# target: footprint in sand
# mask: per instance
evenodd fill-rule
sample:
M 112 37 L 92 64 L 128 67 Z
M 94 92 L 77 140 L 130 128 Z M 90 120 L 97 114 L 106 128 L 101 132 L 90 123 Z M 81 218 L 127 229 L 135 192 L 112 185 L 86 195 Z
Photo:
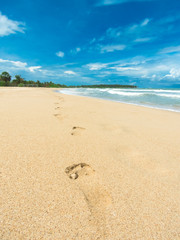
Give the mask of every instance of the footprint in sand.
M 84 163 L 80 163 L 78 164 L 74 164 L 70 166 L 65 169 L 65 173 L 69 176 L 70 179 L 74 179 L 74 180 L 81 176 L 85 176 L 84 175 L 88 176 L 94 173 L 95 172 L 88 164 Z
M 65 169 L 65 172 L 70 179 L 75 181 L 83 195 L 91 214 L 90 217 L 90 221 L 93 225 L 97 227 L 97 231 L 99 232 L 102 237 L 102 238 L 99 239 L 105 239 L 108 235 L 106 224 L 106 217 L 108 213 L 108 207 L 111 206 L 112 202 L 112 198 L 110 194 L 105 188 L 105 187 L 99 184 L 96 176 L 95 171 L 91 166 L 85 163 L 81 163 L 77 164 L 74 164 L 70 166 Z
M 62 120 L 64 118 L 60 115 L 62 114 L 57 113 L 53 115 L 60 120 Z
M 75 125 L 72 129 L 71 135 L 77 136 L 75 135 L 80 135 L 83 130 L 85 130 L 85 128 L 76 126 Z
M 85 163 L 81 163 L 77 164 L 74 164 L 70 166 L 65 169 L 65 173 L 67 174 L 70 179 L 75 180 L 77 179 L 77 181 L 79 180 L 82 182 L 77 182 L 79 186 L 85 197 L 85 199 L 89 207 L 92 209 L 97 207 L 102 209 L 110 204 L 111 204 L 112 200 L 111 196 L 105 188 L 99 184 L 98 184 L 94 175 L 95 174 L 95 170 L 89 165 Z M 88 176 L 90 181 L 87 181 L 88 179 L 87 180 Z
M 61 115 L 57 113 L 58 114 L 54 114 L 55 117 L 59 117 Z

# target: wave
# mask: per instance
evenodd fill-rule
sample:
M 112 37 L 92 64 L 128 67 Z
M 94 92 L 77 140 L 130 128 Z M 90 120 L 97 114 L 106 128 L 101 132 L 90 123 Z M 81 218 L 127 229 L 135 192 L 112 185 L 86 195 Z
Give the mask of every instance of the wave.
M 158 94 L 158 96 L 164 97 L 175 98 L 179 98 L 180 100 L 180 95 L 174 94 Z
M 177 112 L 180 112 L 180 90 L 176 90 L 166 89 L 168 90 L 160 89 L 124 89 L 108 88 L 104 89 L 92 88 L 76 88 L 71 89 L 66 89 L 60 90 L 60 92 L 66 94 L 83 96 L 92 97 L 110 100 L 131 104 L 139 105 L 149 107 Z
M 116 94 L 124 96 L 138 96 L 143 95 L 143 93 L 131 92 L 124 92 L 120 91 L 108 90 L 110 91 L 106 91 L 111 94 Z

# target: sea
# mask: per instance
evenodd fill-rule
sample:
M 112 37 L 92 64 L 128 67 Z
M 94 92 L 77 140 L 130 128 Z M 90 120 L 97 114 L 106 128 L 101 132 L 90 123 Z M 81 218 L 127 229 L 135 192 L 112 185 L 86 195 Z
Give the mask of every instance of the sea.
M 130 88 L 126 89 L 114 88 L 67 88 L 59 91 L 64 94 L 83 96 L 104 99 L 123 103 L 130 104 L 138 105 L 146 107 L 160 109 L 177 112 L 180 112 L 180 89 L 148 89 L 134 88 L 130 89 Z

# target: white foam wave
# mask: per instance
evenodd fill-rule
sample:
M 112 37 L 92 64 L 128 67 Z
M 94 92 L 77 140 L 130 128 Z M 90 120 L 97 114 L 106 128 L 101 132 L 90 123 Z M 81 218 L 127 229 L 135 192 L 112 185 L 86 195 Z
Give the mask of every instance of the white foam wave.
M 108 93 L 112 94 L 116 94 L 124 96 L 138 96 L 143 95 L 143 93 L 131 92 L 127 92 L 119 91 L 109 90 Z
M 158 96 L 166 97 L 173 98 L 180 98 L 180 95 L 174 94 L 158 94 Z
M 84 96 L 100 98 L 111 100 L 119 102 L 123 102 L 128 104 L 141 105 L 139 106 L 149 107 L 166 110 L 177 112 L 180 112 L 180 91 L 168 90 L 152 90 L 146 89 L 144 90 L 140 89 L 136 90 L 128 89 L 114 89 L 110 88 L 102 89 L 77 88 L 75 89 L 61 89 L 59 92 L 66 94 Z

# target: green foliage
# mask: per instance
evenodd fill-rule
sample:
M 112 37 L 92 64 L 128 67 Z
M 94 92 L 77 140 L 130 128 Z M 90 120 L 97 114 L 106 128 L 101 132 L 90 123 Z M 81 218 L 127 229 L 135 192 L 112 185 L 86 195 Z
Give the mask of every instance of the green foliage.
M 0 86 L 6 86 L 6 82 L 1 80 L 0 81 Z
M 18 86 L 19 87 L 24 87 L 24 84 L 23 83 L 19 83 Z
M 2 72 L 0 76 L 0 80 L 5 82 L 6 84 L 7 87 L 10 81 L 11 81 L 11 77 L 9 73 L 7 72 Z
M 72 87 L 77 88 L 137 88 L 137 86 L 131 85 L 127 85 L 113 84 L 101 84 L 97 85 L 85 85 L 75 86 L 71 86 L 72 89 Z
M 68 86 L 60 84 L 53 83 L 52 81 L 48 82 L 40 82 L 39 80 L 35 81 L 30 80 L 26 80 L 19 75 L 15 75 L 15 80 L 14 78 L 12 82 L 11 79 L 11 77 L 9 73 L 7 72 L 2 72 L 0 76 L 0 86 L 5 86 L 30 87 L 37 87 L 56 88 L 136 88 L 136 86 L 130 85 L 109 84 L 90 85 L 71 86 Z
M 13 83 L 17 84 L 17 85 L 21 83 L 24 83 L 25 80 L 20 76 L 22 75 L 15 75 L 15 80 L 14 78 Z

